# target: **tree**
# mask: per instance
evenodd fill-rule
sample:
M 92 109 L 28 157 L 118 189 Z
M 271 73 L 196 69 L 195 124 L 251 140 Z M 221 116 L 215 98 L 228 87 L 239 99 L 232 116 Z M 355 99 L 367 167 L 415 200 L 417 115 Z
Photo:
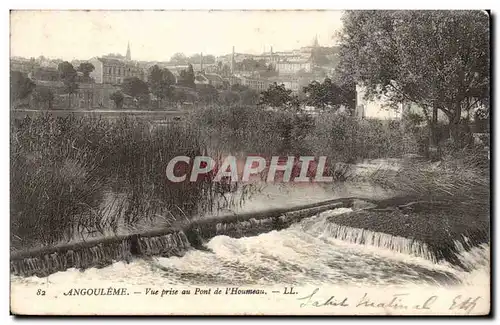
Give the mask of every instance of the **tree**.
M 276 108 L 288 109 L 293 108 L 298 108 L 299 105 L 298 100 L 295 96 L 292 96 L 292 91 L 286 88 L 284 84 L 279 85 L 275 82 L 270 85 L 268 89 L 262 92 L 261 95 L 259 105 L 267 105 Z
M 201 59 L 201 55 L 197 53 L 190 56 L 187 60 L 187 62 L 194 63 L 200 63 Z M 211 64 L 215 63 L 215 56 L 211 55 L 207 54 L 209 55 L 203 55 L 203 63 L 207 64 Z
M 316 81 L 311 82 L 308 86 L 304 87 L 303 91 L 307 97 L 305 102 L 309 105 L 322 109 L 328 106 L 334 109 L 338 109 L 342 106 L 346 107 L 351 111 L 353 111 L 355 107 L 356 96 L 355 87 L 346 87 L 344 88 L 334 83 L 327 77 L 322 84 Z
M 83 73 L 83 76 L 85 81 L 89 81 L 90 79 L 90 73 L 95 70 L 95 68 L 93 64 L 89 62 L 83 62 L 79 64 L 78 71 Z
M 77 92 L 78 88 L 78 83 L 76 82 L 77 76 L 77 72 L 74 68 L 72 64 L 67 61 L 63 61 L 58 66 L 58 70 L 60 75 L 60 79 L 64 82 L 64 91 L 68 96 L 68 107 L 71 107 L 71 96 Z
M 148 85 L 142 80 L 136 77 L 131 77 L 125 79 L 122 85 L 122 91 L 126 94 L 132 97 L 133 97 L 137 104 L 138 100 L 149 94 L 149 92 Z
M 36 86 L 34 82 L 30 79 L 25 76 L 19 71 L 11 71 L 10 82 L 10 96 L 11 104 L 14 104 L 16 101 L 25 99 L 32 93 Z
M 54 100 L 54 95 L 53 91 L 49 88 L 41 87 L 42 88 L 38 88 L 34 91 L 33 96 L 34 100 L 40 105 L 41 104 L 47 104 L 48 108 L 48 109 L 52 109 L 52 105 Z
M 215 62 L 215 56 L 213 55 L 208 55 L 204 56 L 204 60 L 203 58 L 204 63 L 210 64 L 214 64 Z
M 172 98 L 173 94 L 173 89 L 172 87 L 175 82 L 175 76 L 167 69 L 161 69 L 158 65 L 154 65 L 150 70 L 148 80 L 149 88 L 151 92 L 157 99 L 157 107 L 159 108 L 161 104 L 162 100 Z
M 117 109 L 121 109 L 123 108 L 124 96 L 122 92 L 120 91 L 115 91 L 110 95 L 110 99 L 113 100 Z
M 126 57 L 119 53 L 110 53 L 105 55 L 102 57 L 108 58 L 112 58 L 123 59 Z
M 371 98 L 383 95 L 394 104 L 404 102 L 414 103 L 421 107 L 429 125 L 433 144 L 437 145 L 435 128 L 438 109 L 448 117 L 452 137 L 456 145 L 460 143 L 460 123 L 462 112 L 478 102 L 489 106 L 489 18 L 487 13 L 479 11 L 347 11 L 343 18 L 343 31 L 340 37 L 340 60 L 338 68 L 343 77 L 362 84 L 367 90 L 367 97 Z
M 195 84 L 194 82 L 195 78 L 193 67 L 191 64 L 188 64 L 188 68 L 184 70 L 181 70 L 180 73 L 179 83 L 184 86 L 194 88 Z
M 170 62 L 172 63 L 182 65 L 182 64 L 186 64 L 188 61 L 188 60 L 185 54 L 181 53 L 176 53 L 171 57 Z

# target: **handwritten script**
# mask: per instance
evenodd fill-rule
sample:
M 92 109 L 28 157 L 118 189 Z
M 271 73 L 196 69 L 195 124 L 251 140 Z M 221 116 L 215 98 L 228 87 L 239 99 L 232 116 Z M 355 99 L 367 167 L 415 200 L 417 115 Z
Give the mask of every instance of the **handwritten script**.
M 319 293 L 320 289 L 316 288 L 309 294 L 297 298 L 300 302 L 300 308 L 315 307 L 332 307 L 341 308 L 346 307 L 382 309 L 395 311 L 428 310 L 432 310 L 433 306 L 437 303 L 440 298 L 437 294 L 418 298 L 422 302 L 416 303 L 409 301 L 410 293 L 403 292 L 390 295 L 386 297 L 381 297 L 377 295 L 365 293 L 359 297 L 340 295 Z M 482 297 L 480 296 L 470 296 L 458 295 L 451 298 L 447 296 L 446 303 L 450 311 L 460 311 L 469 314 L 476 308 L 478 303 Z

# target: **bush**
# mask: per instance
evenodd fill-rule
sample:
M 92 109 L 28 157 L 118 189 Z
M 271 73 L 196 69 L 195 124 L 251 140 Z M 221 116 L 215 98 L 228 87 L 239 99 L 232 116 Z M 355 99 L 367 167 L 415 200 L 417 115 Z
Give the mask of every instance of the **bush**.
M 412 137 L 407 136 L 398 121 L 361 120 L 344 114 L 324 113 L 317 118 L 315 127 L 309 139 L 314 149 L 315 154 L 328 156 L 330 161 L 349 163 L 354 163 L 362 159 L 373 159 L 378 158 L 401 157 L 403 154 L 412 153 L 416 146 L 413 141 Z

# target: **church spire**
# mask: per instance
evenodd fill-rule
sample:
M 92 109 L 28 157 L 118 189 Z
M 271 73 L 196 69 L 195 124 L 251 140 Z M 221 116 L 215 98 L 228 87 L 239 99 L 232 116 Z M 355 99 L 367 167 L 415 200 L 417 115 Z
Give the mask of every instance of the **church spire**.
M 316 34 L 314 39 L 313 42 L 313 47 L 319 47 L 319 44 L 317 34 Z
M 130 43 L 129 41 L 127 47 L 126 60 L 131 60 L 131 54 L 130 47 Z

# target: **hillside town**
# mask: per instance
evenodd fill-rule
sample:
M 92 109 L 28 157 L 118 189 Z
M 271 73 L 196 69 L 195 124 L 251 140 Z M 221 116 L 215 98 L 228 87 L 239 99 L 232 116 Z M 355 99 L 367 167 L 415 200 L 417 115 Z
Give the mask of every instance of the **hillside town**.
M 114 93 L 122 91 L 126 82 L 136 78 L 147 84 L 152 68 L 156 66 L 163 71 L 167 71 L 172 77 L 172 85 L 175 89 L 173 96 L 164 104 L 190 103 L 201 100 L 205 93 L 215 90 L 222 92 L 237 88 L 252 91 L 252 95 L 266 90 L 274 83 L 282 85 L 294 94 L 298 95 L 304 87 L 314 81 L 321 82 L 326 78 L 332 78 L 338 59 L 338 47 L 320 46 L 316 36 L 309 46 L 287 51 L 274 51 L 271 45 L 268 50 L 258 55 L 237 52 L 234 45 L 230 54 L 217 57 L 200 53 L 188 57 L 182 53 L 176 53 L 169 61 L 138 61 L 133 59 L 131 44 L 127 44 L 126 55 L 114 53 L 90 58 L 86 61 L 76 60 L 69 62 L 58 59 L 49 59 L 42 56 L 35 58 L 12 57 L 10 61 L 10 69 L 12 73 L 19 73 L 33 82 L 38 90 L 15 103 L 13 107 L 42 106 L 47 100 L 37 94 L 49 92 L 50 104 L 51 109 L 66 108 L 77 109 L 116 108 L 116 103 L 112 99 Z M 64 82 L 64 68 L 68 74 L 74 69 L 76 86 L 73 93 Z M 123 91 L 125 107 L 133 106 L 132 94 Z M 152 101 L 156 99 L 154 94 L 149 94 Z

